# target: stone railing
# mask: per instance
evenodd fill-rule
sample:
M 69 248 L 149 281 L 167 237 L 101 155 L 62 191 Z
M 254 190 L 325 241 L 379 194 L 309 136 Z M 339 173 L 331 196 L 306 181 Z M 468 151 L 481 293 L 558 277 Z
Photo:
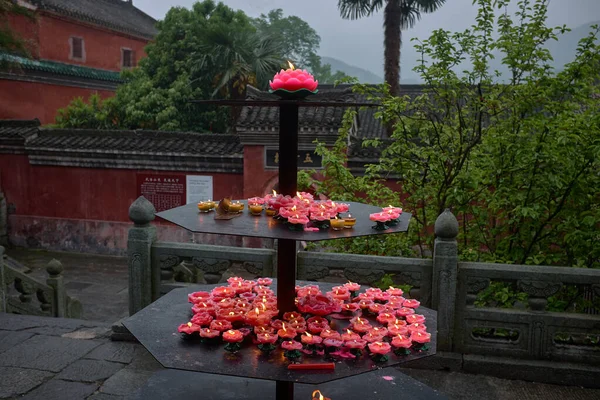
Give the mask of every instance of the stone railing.
M 393 275 L 394 282 L 411 285 L 410 295 L 438 312 L 438 351 L 466 358 L 458 364 L 465 368 L 466 359 L 472 355 L 507 357 L 525 360 L 556 360 L 592 364 L 600 364 L 600 316 L 591 314 L 547 311 L 548 298 L 566 286 L 584 287 L 594 310 L 600 306 L 600 270 L 581 269 L 558 267 L 471 263 L 459 263 L 457 246 L 458 222 L 448 209 L 438 217 L 435 226 L 435 241 L 432 259 L 415 259 L 299 251 L 297 258 L 297 278 L 303 280 L 350 280 L 365 284 L 373 284 L 387 274 Z M 250 277 L 272 275 L 275 256 L 274 250 L 157 242 L 151 222 L 155 214 L 153 206 L 141 197 L 130 207 L 130 218 L 135 222 L 129 233 L 130 310 L 133 314 L 174 286 L 185 285 L 179 281 L 196 282 L 201 280 L 212 283 L 225 280 L 225 271 L 236 266 Z M 512 283 L 515 288 L 528 296 L 528 301 L 519 308 L 475 307 L 477 295 L 489 286 L 491 282 Z
M 54 259 L 49 262 L 46 268 L 48 276 L 45 284 L 14 268 L 4 263 L 4 248 L 0 246 L 0 312 L 56 317 L 81 318 L 82 309 L 81 304 L 77 299 L 72 298 L 67 295 L 62 274 L 63 266 L 58 260 Z
M 493 355 L 523 358 L 592 363 L 600 363 L 600 316 L 581 313 L 547 311 L 548 298 L 558 293 L 564 286 L 577 287 L 590 287 L 595 293 L 595 298 L 600 297 L 600 270 L 556 267 L 470 263 L 459 263 L 455 316 L 455 326 L 453 350 L 462 353 Z M 491 281 L 511 283 L 520 291 L 528 295 L 527 304 L 520 309 L 506 309 L 486 307 L 475 307 L 474 303 L 478 293 L 486 289 Z

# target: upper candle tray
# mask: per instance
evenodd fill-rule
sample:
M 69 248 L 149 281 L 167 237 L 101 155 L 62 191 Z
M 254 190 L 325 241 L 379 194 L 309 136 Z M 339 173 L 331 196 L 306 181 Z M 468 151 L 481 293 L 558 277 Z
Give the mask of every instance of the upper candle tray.
M 354 228 L 335 231 L 331 229 L 315 232 L 291 231 L 285 223 L 268 216 L 264 213 L 259 216 L 251 216 L 246 206 L 240 217 L 229 220 L 214 220 L 215 212 L 203 213 L 198 212 L 197 205 L 193 203 L 157 213 L 158 217 L 180 226 L 192 232 L 255 237 L 275 239 L 288 239 L 302 241 L 315 241 L 383 234 L 406 232 L 411 218 L 411 213 L 403 212 L 400 216 L 398 225 L 382 231 L 371 228 L 377 224 L 369 219 L 369 214 L 380 212 L 382 208 L 355 202 L 346 202 L 350 205 L 349 212 L 356 221 Z

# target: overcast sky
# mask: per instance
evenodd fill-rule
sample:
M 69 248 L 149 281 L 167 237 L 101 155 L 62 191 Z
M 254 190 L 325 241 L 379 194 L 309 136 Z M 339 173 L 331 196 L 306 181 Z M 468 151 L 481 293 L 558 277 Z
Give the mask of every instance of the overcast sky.
M 318 33 L 322 38 L 319 54 L 337 58 L 347 63 L 367 69 L 381 76 L 383 75 L 382 61 L 383 57 L 383 49 L 382 12 L 368 18 L 352 21 L 341 19 L 337 7 L 337 0 L 221 0 L 233 9 L 241 9 L 251 16 L 257 16 L 272 9 L 281 8 L 286 15 L 295 15 L 307 21 Z M 427 38 L 434 29 L 442 28 L 454 31 L 464 30 L 473 23 L 476 9 L 472 4 L 472 0 L 447 0 L 446 4 L 437 12 L 423 16 L 422 20 L 413 28 L 405 32 L 403 50 L 408 46 L 412 47 L 408 40 L 412 37 Z M 600 20 L 600 0 L 550 0 L 549 21 L 550 26 L 565 24 L 572 28 L 587 23 Z M 134 5 L 155 18 L 162 19 L 170 7 L 177 6 L 190 7 L 197 0 L 133 0 Z M 405 57 L 411 57 L 411 51 L 405 51 L 401 61 L 404 65 Z

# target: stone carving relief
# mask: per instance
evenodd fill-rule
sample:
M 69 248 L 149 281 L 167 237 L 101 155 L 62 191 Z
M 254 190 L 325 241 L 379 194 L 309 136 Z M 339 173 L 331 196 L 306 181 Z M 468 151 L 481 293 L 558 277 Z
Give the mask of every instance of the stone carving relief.
M 540 281 L 525 281 L 519 280 L 517 283 L 518 288 L 529 295 L 529 296 L 541 298 L 546 298 L 555 294 L 562 288 L 562 283 L 555 283 Z
M 322 279 L 328 276 L 330 271 L 328 267 L 322 266 L 306 266 L 304 279 L 309 280 L 315 280 Z
M 245 261 L 243 264 L 244 269 L 250 273 L 255 275 L 258 276 L 262 276 L 263 274 L 263 263 L 258 263 Z
M 395 277 L 397 277 L 399 281 L 405 284 L 415 287 L 420 287 L 421 285 L 421 281 L 422 277 L 420 272 L 401 272 L 397 273 L 394 273 Z
M 476 294 L 485 289 L 489 286 L 490 282 L 490 279 L 484 278 L 479 278 L 469 277 L 468 279 L 467 277 L 466 287 L 467 293 L 472 294 Z
M 175 255 L 161 255 L 159 258 L 161 276 L 161 280 L 166 281 L 172 281 L 174 274 L 174 268 L 180 264 L 181 264 L 181 258 Z
M 231 265 L 231 261 L 227 260 L 219 259 L 207 259 L 203 258 L 193 257 L 192 262 L 195 267 L 201 270 L 206 273 L 214 273 L 221 274 L 227 270 Z
M 353 282 L 357 282 L 363 284 L 372 284 L 380 280 L 384 276 L 385 272 L 382 270 L 375 269 L 349 268 L 345 268 L 344 273 L 345 277 Z

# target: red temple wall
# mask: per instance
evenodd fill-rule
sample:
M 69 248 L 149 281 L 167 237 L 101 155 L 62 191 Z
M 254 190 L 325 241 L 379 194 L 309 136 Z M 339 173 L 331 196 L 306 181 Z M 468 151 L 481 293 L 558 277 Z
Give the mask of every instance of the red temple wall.
M 31 119 L 38 118 L 42 124 L 47 124 L 55 122 L 55 117 L 58 109 L 66 107 L 74 98 L 81 97 L 86 101 L 92 93 L 97 93 L 103 98 L 114 96 L 114 91 L 88 89 L 76 87 L 55 85 L 40 83 L 0 79 L 0 112 L 0 119 Z
M 128 216 L 128 208 L 138 195 L 136 175 L 142 173 L 159 175 L 190 174 L 211 175 L 213 179 L 213 192 L 215 199 L 231 195 L 242 199 L 242 174 L 204 173 L 142 170 L 41 166 L 31 165 L 26 155 L 4 155 L 0 157 L 0 181 L 9 207 L 13 210 L 9 218 L 9 234 L 12 245 L 49 248 L 74 251 L 113 254 L 124 254 L 126 248 L 127 232 L 131 225 Z M 187 231 L 170 224 L 157 221 L 160 240 L 188 242 L 193 238 Z M 224 245 L 241 243 L 241 239 L 209 235 L 197 235 L 195 241 Z

